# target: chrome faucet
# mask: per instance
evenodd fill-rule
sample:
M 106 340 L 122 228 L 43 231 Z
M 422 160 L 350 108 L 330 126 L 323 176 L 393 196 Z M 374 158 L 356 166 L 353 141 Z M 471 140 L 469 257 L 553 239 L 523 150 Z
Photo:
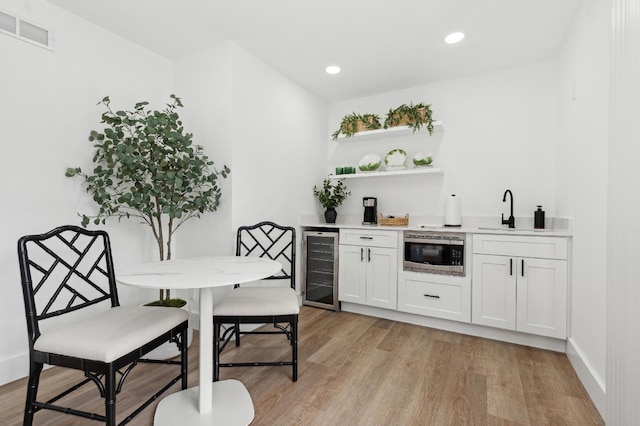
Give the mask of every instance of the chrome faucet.
M 513 215 L 513 196 L 512 192 L 508 189 L 504 192 L 503 198 L 503 202 L 506 202 L 506 198 L 508 193 L 510 196 L 510 215 L 508 219 L 506 221 L 504 218 L 504 212 L 502 215 L 502 224 L 506 224 L 510 228 L 515 228 L 515 219 Z

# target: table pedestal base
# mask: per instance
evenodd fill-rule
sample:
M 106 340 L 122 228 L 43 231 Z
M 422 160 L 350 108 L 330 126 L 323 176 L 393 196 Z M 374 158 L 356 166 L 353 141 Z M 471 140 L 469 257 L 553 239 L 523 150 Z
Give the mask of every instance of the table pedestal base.
M 236 380 L 225 380 L 212 383 L 213 387 L 212 396 L 212 410 L 206 413 L 200 413 L 198 407 L 199 387 L 193 387 L 170 395 L 161 400 L 157 407 L 154 418 L 154 425 L 164 425 L 168 426 L 183 425 L 232 425 L 245 426 L 251 423 L 254 417 L 254 407 L 250 396 L 244 385 Z

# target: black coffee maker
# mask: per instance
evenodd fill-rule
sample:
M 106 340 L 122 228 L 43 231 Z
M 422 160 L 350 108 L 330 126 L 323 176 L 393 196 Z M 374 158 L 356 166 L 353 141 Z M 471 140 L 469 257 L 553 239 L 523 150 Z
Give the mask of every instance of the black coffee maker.
M 364 214 L 364 218 L 362 224 L 365 225 L 377 225 L 377 199 L 373 197 L 363 197 Z

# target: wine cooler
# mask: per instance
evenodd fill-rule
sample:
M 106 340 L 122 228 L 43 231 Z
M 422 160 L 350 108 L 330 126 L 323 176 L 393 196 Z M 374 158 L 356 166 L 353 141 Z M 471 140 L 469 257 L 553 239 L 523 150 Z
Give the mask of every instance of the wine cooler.
M 338 243 L 339 233 L 335 231 L 303 231 L 303 255 L 301 276 L 303 292 L 303 304 L 338 311 L 340 307 L 338 299 Z

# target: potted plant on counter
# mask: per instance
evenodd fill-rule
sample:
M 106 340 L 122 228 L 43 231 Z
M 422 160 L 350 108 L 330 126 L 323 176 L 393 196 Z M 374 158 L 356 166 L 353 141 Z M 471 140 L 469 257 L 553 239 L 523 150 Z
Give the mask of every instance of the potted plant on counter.
M 380 119 L 378 115 L 369 113 L 363 114 L 358 114 L 354 112 L 343 117 L 339 129 L 332 134 L 332 139 L 336 141 L 340 134 L 342 134 L 346 137 L 351 137 L 356 133 L 368 130 L 375 130 L 381 128 Z
M 412 104 L 408 105 L 404 104 L 394 109 L 390 109 L 385 119 L 383 127 L 386 129 L 390 127 L 402 126 L 406 125 L 412 128 L 414 132 L 418 130 L 425 124 L 430 135 L 433 133 L 433 121 L 431 106 L 430 104 L 419 103 L 415 105 Z
M 336 207 L 340 206 L 350 194 L 342 180 L 338 180 L 336 181 L 329 178 L 324 178 L 321 189 L 314 185 L 313 192 L 318 198 L 321 204 L 325 209 L 324 215 L 326 223 L 335 223 L 337 215 Z
M 222 193 L 218 183 L 219 176 L 226 177 L 230 170 L 226 165 L 219 172 L 214 166 L 214 162 L 205 155 L 202 146 L 192 144 L 193 134 L 185 132 L 177 110 L 184 105 L 179 98 L 171 94 L 171 102 L 162 110 L 147 110 L 148 102 L 138 102 L 132 111 L 112 111 L 108 95 L 99 102 L 106 110 L 101 117 L 106 126 L 102 131 L 91 131 L 89 138 L 95 149 L 92 159 L 93 167 L 92 172 L 85 172 L 79 167 L 66 169 L 66 177 L 81 177 L 86 190 L 98 206 L 97 215 L 82 214 L 82 226 L 105 224 L 107 218 L 114 217 L 119 220 L 133 218 L 150 228 L 156 241 L 160 261 L 171 260 L 172 236 L 186 221 L 217 210 Z M 159 300 L 150 304 L 179 307 L 187 303 L 183 299 L 171 299 L 170 289 L 160 290 Z

